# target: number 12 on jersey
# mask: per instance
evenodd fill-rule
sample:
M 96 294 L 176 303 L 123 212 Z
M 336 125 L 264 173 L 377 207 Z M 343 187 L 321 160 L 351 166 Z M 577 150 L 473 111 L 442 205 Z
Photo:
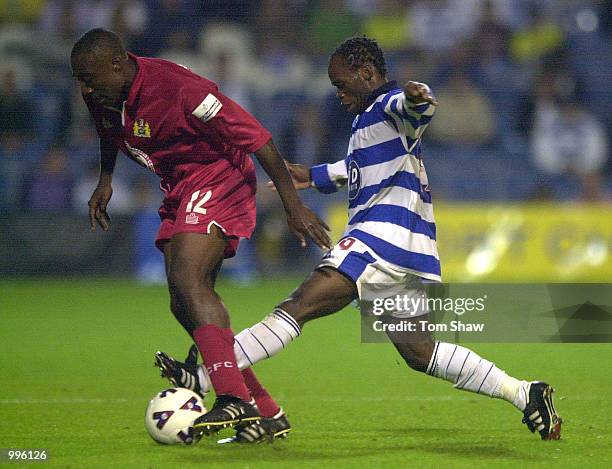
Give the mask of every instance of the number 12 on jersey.
M 203 194 L 203 196 L 198 200 L 200 196 L 200 191 L 198 190 L 193 193 L 189 202 L 186 208 L 186 213 L 194 212 L 205 215 L 208 211 L 203 206 L 206 202 L 210 200 L 212 196 L 212 191 L 210 190 Z

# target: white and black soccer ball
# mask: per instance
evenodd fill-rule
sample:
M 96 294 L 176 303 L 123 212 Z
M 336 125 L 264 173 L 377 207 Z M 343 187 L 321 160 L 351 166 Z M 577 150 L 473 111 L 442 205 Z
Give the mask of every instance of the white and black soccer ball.
M 195 441 L 192 425 L 195 419 L 207 412 L 200 396 L 191 390 L 184 388 L 170 388 L 160 392 L 150 401 L 145 414 L 145 425 L 150 436 L 156 441 L 163 444 L 191 444 Z

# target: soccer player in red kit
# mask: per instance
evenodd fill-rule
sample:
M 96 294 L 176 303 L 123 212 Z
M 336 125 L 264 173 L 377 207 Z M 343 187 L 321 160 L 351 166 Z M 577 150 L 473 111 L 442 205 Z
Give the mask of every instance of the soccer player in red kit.
M 81 84 L 82 95 L 93 118 L 100 138 L 100 178 L 89 202 L 89 217 L 92 230 L 97 223 L 106 231 L 111 223 L 106 207 L 112 195 L 111 180 L 118 150 L 161 177 L 160 186 L 165 196 L 159 212 L 161 223 L 155 244 L 164 254 L 172 312 L 198 346 L 217 397 L 216 403 L 204 419 L 206 433 L 213 433 L 222 428 L 282 415 L 279 407 L 265 391 L 251 372 L 246 374 L 238 369 L 234 353 L 234 338 L 226 308 L 214 289 L 215 281 L 223 259 L 234 256 L 240 239 L 251 237 L 255 224 L 255 168 L 248 154 L 253 153 L 279 190 L 290 229 L 305 246 L 307 236 L 323 247 L 330 246 L 325 224 L 301 202 L 269 132 L 252 116 L 220 92 L 214 83 L 193 73 L 185 67 L 160 59 L 138 57 L 126 51 L 120 38 L 113 31 L 94 29 L 81 36 L 71 51 L 71 71 Z M 251 396 L 255 397 L 257 405 L 251 404 Z

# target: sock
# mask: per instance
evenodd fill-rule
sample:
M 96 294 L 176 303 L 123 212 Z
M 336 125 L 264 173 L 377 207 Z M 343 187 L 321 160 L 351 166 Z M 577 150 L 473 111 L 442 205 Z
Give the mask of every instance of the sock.
M 215 325 L 209 324 L 193 330 L 193 338 L 199 349 L 213 388 L 217 396 L 222 395 L 230 395 L 244 400 L 248 402 L 251 398 L 241 373 L 236 363 L 236 358 L 234 352 L 234 337 L 230 328 L 221 328 Z
M 280 410 L 280 408 L 270 395 L 257 379 L 254 372 L 249 368 L 248 368 L 241 371 L 246 385 L 252 397 L 253 397 L 262 417 L 269 418 L 273 418 Z
M 516 379 L 507 375 L 502 381 L 499 390 L 499 396 L 493 396 L 495 397 L 499 397 L 511 403 L 520 410 L 523 411 L 527 405 L 529 388 L 530 382 Z
M 249 328 L 242 331 L 234 337 L 235 342 L 234 346 L 237 364 L 241 370 L 247 368 L 264 359 L 272 357 L 292 341 L 300 335 L 301 331 L 299 326 L 295 320 L 287 313 L 280 308 L 276 308 L 273 313 L 267 316 L 260 322 Z
M 521 381 L 509 376 L 491 362 L 481 357 L 474 352 L 462 346 L 437 341 L 427 370 L 428 374 L 454 383 L 455 388 L 482 394 L 495 398 L 501 398 L 509 402 L 522 411 L 526 405 L 526 391 L 529 384 L 525 381 Z
M 258 381 L 254 373 L 250 368 L 246 368 L 242 372 L 243 377 L 250 394 L 255 400 L 255 402 L 262 416 L 268 418 L 275 418 L 282 410 L 265 389 Z M 198 367 L 197 372 L 198 379 L 202 392 L 205 393 L 212 389 L 212 383 L 204 365 Z
M 244 330 L 234 337 L 234 351 L 238 368 L 243 371 L 256 363 L 275 354 L 300 335 L 301 331 L 296 321 L 288 313 L 277 307 L 273 313 L 267 316 L 260 322 L 251 327 Z M 211 389 L 212 384 L 205 367 L 201 365 L 198 369 L 199 384 L 203 392 L 207 392 Z

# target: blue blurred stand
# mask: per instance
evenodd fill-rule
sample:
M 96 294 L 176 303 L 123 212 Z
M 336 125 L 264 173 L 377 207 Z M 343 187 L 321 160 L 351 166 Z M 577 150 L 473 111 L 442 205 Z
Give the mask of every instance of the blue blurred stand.
M 162 254 L 156 247 L 154 243 L 155 238 L 159 225 L 159 217 L 156 211 L 152 210 L 142 210 L 134 215 L 133 221 L 134 235 L 133 247 L 134 245 L 133 258 L 134 272 L 136 279 L 144 284 L 157 284 L 166 282 L 164 259 Z

